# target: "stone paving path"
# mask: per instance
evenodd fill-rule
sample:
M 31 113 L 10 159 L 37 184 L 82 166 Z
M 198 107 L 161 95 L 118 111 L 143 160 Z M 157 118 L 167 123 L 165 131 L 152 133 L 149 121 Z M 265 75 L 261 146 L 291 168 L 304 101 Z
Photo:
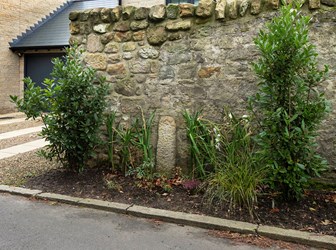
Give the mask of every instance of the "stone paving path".
M 39 126 L 35 127 L 29 128 L 17 130 L 9 132 L 3 133 L 0 134 L 0 140 L 5 139 L 11 138 L 15 137 L 32 133 L 39 132 L 41 131 L 43 126 Z
M 28 152 L 45 146 L 48 144 L 44 139 L 40 139 L 18 145 L 10 147 L 0 150 L 0 159 L 11 157 L 18 154 Z M 26 128 L 3 133 L 0 133 L 0 140 L 2 140 L 17 137 L 28 134 L 41 131 L 43 126 L 38 126 L 36 127 Z M 26 121 L 25 118 L 15 118 L 13 119 L 11 115 L 6 116 L 1 114 L 0 118 L 3 120 L 0 120 L 0 125 L 11 124 L 13 123 L 24 122 Z

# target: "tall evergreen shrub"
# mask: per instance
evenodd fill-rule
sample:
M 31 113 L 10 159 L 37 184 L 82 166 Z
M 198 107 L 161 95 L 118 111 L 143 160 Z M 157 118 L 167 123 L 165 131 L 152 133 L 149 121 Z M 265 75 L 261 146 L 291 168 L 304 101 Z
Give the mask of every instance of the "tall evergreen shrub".
M 258 92 L 251 99 L 251 109 L 255 112 L 260 124 L 260 132 L 257 137 L 261 154 L 264 158 L 270 171 L 269 180 L 271 188 L 282 193 L 288 199 L 298 199 L 302 196 L 304 188 L 310 178 L 319 174 L 327 167 L 326 163 L 316 152 L 316 143 L 317 129 L 327 112 L 328 104 L 319 86 L 324 79 L 328 71 L 327 65 L 321 71 L 318 66 L 316 48 L 309 41 L 309 26 L 310 18 L 301 14 L 300 7 L 285 6 L 280 9 L 280 15 L 276 17 L 267 25 L 265 30 L 261 30 L 255 41 L 260 53 L 260 57 L 253 65 L 254 71 L 260 79 Z

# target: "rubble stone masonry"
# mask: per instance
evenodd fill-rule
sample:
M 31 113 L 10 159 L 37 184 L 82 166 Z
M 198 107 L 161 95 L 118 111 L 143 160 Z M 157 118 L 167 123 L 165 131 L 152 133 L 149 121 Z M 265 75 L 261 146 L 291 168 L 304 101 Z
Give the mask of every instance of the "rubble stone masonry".
M 141 0 L 122 0 L 122 5 L 125 6 L 145 7 L 151 7 L 155 5 L 161 4 L 165 4 L 167 2 L 164 0 L 145 0 L 147 1 Z
M 98 73 L 106 77 L 111 87 L 109 98 L 110 108 L 118 111 L 125 120 L 138 113 L 140 105 L 147 113 L 156 109 L 155 145 L 162 148 L 157 148 L 157 162 L 162 167 L 175 165 L 182 166 L 187 162 L 185 128 L 182 113 L 185 109 L 192 111 L 203 109 L 205 117 L 219 121 L 224 106 L 230 107 L 234 112 L 241 114 L 246 113 L 247 99 L 256 89 L 258 80 L 252 71 L 250 65 L 259 55 L 253 41 L 258 32 L 276 13 L 280 5 L 278 1 L 272 0 L 264 2 L 259 0 L 217 0 L 217 4 L 210 0 L 203 0 L 197 7 L 191 4 L 171 5 L 156 5 L 150 8 L 120 7 L 112 9 L 98 9 L 82 12 L 74 12 L 70 14 L 71 24 L 71 43 L 77 42 L 84 51 L 84 61 L 96 69 Z M 336 100 L 336 11 L 334 2 L 326 4 L 326 0 L 312 0 L 303 6 L 303 10 L 312 17 L 310 39 L 317 47 L 320 65 L 330 64 L 329 79 L 323 83 L 327 98 L 331 100 L 334 107 Z M 333 110 L 323 125 L 321 131 L 320 150 L 334 167 L 336 163 L 336 109 Z M 164 145 L 176 145 L 176 150 L 168 153 Z

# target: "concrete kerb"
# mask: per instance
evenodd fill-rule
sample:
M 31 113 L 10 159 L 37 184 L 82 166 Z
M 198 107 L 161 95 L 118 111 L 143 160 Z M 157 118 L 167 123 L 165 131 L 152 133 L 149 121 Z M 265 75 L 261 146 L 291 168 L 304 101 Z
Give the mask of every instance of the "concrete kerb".
M 72 205 L 76 205 L 84 207 L 92 208 L 102 210 L 119 213 L 126 213 L 127 209 L 130 205 L 123 204 L 119 203 L 103 201 L 101 200 L 91 199 L 87 199 L 69 196 L 51 193 L 40 193 L 35 196 L 36 198 L 60 202 Z
M 93 199 L 87 199 L 51 193 L 44 193 L 40 190 L 34 190 L 4 185 L 0 185 L 0 192 L 7 193 L 29 197 L 34 197 L 45 200 L 55 201 L 63 203 L 113 212 L 127 214 L 134 216 L 145 218 L 158 219 L 163 221 L 210 229 L 225 230 L 243 233 L 256 233 L 259 235 L 268 237 L 277 240 L 281 240 L 293 242 L 321 248 L 332 249 L 336 249 L 336 237 L 311 233 L 288 229 L 284 229 L 276 227 L 257 225 L 250 223 L 229 220 L 194 214 L 189 214 L 181 212 L 176 212 L 159 209 L 145 207 L 141 206 L 124 204 Z
M 16 195 L 20 195 L 23 196 L 28 197 L 37 196 L 35 195 L 39 194 L 43 192 L 40 190 L 34 190 L 23 188 L 10 186 L 4 185 L 0 185 L 0 192 L 8 193 Z

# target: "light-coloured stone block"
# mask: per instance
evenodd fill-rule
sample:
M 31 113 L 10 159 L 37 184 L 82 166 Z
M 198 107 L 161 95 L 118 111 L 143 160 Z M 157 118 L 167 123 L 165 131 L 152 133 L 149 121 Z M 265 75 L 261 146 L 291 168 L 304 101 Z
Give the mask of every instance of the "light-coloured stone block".
M 216 19 L 224 19 L 225 17 L 226 0 L 218 0 L 216 4 L 215 11 L 215 15 Z
M 176 162 L 176 126 L 174 118 L 169 116 L 164 116 L 160 118 L 158 130 L 157 154 L 157 170 L 162 173 L 170 175 L 175 166 Z
M 319 9 L 321 5 L 321 4 L 320 0 L 309 0 L 309 9 Z

